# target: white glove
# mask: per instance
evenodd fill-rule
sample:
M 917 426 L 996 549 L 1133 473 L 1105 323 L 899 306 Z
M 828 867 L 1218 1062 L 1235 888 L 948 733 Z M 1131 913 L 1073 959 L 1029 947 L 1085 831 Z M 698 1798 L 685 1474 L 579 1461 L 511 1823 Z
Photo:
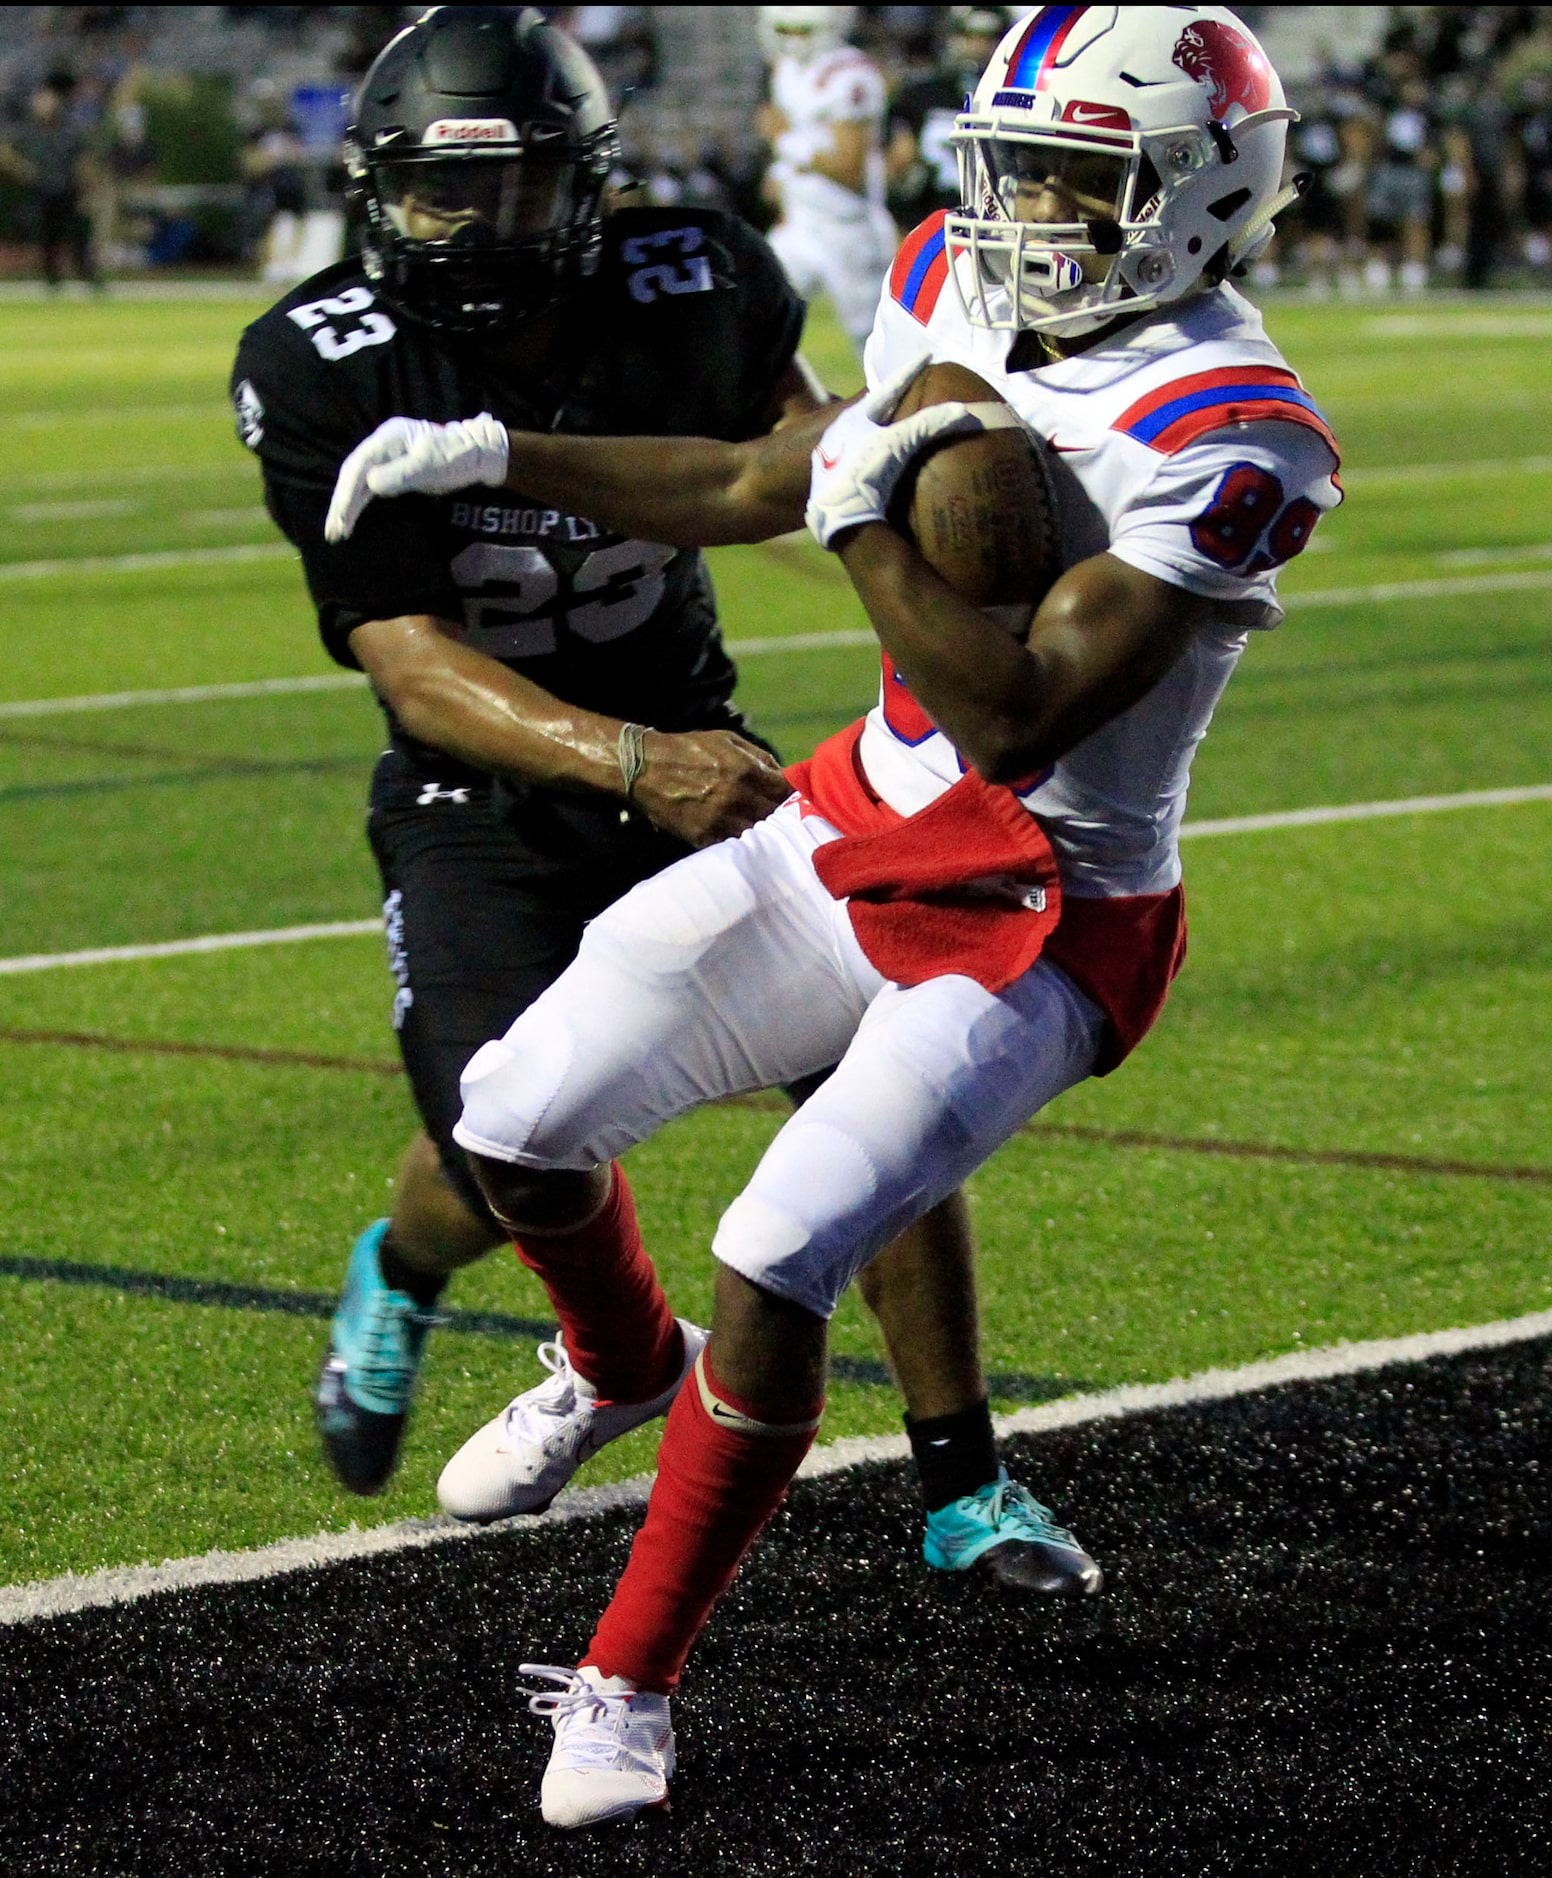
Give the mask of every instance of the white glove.
M 925 356 L 907 366 L 831 423 L 813 452 L 811 488 L 804 520 L 821 547 L 831 548 L 840 534 L 871 521 L 886 521 L 891 499 L 902 475 L 927 445 L 992 429 L 1018 427 L 1019 420 L 1009 407 L 1000 402 L 948 402 L 928 407 L 896 424 L 887 421 L 906 391 L 928 361 Z
M 348 538 L 372 496 L 388 497 L 413 492 L 440 494 L 477 484 L 501 485 L 507 473 L 509 440 L 506 428 L 487 412 L 470 419 L 443 424 L 397 416 L 386 421 L 351 452 L 341 466 L 325 524 L 326 539 L 333 544 Z

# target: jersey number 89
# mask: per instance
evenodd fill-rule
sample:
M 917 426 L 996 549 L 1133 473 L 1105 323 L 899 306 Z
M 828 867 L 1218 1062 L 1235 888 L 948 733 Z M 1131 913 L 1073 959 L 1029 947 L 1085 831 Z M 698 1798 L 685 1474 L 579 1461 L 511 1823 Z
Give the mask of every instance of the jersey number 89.
M 1303 550 L 1322 511 L 1305 496 L 1285 502 L 1284 486 L 1273 473 L 1257 465 L 1242 461 L 1226 470 L 1209 507 L 1191 526 L 1192 541 L 1201 553 L 1223 567 L 1237 570 L 1248 578 L 1281 565 Z

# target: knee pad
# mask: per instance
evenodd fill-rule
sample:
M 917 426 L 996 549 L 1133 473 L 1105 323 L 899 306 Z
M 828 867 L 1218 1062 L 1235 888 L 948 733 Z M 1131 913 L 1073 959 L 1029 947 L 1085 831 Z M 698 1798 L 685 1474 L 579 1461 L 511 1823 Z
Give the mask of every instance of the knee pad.
M 916 1196 L 888 1195 L 889 1216 L 881 1214 L 879 1173 L 865 1147 L 852 1134 L 826 1121 L 805 1121 L 800 1110 L 767 1152 L 749 1184 L 724 1213 L 713 1241 L 713 1256 L 750 1281 L 828 1319 L 857 1271 L 893 1235 L 895 1214 Z
M 496 1159 L 545 1166 L 581 1165 L 567 1158 L 577 1148 L 563 1125 L 546 1127 L 574 1056 L 575 1044 L 570 1027 L 559 1014 L 544 1010 L 542 1002 L 523 1015 L 506 1038 L 489 1041 L 469 1061 L 460 1080 L 463 1109 L 453 1137 L 463 1147 Z

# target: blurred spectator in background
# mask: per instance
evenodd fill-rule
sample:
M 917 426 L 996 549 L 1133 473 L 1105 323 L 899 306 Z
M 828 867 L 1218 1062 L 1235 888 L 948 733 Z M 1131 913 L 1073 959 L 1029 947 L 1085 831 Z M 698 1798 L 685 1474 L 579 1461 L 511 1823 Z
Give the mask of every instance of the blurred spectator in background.
M 1366 203 L 1370 252 L 1365 265 L 1365 284 L 1371 291 L 1384 292 L 1397 277 L 1403 292 L 1420 292 L 1428 285 L 1436 175 L 1440 167 L 1439 139 L 1429 84 L 1410 59 L 1396 59 L 1394 84 L 1391 71 L 1381 67 L 1375 86 L 1380 116 L 1380 133 L 1368 180 Z
M 12 174 L 27 187 L 33 232 L 38 244 L 44 277 L 51 289 L 61 286 L 64 260 L 67 255 L 80 279 L 97 288 L 102 283 L 92 245 L 91 225 L 82 202 L 92 178 L 90 155 L 92 127 L 85 113 L 74 108 L 77 80 L 70 73 L 56 69 L 31 93 L 22 149 L 12 165 Z
M 41 264 L 47 279 L 160 264 L 213 265 L 248 257 L 277 283 L 312 270 L 341 246 L 338 98 L 417 7 L 377 6 L 7 7 L 0 41 L 0 251 L 11 268 Z M 957 172 L 948 138 L 970 76 L 1002 23 L 1029 7 L 702 8 L 582 6 L 544 9 L 585 44 L 609 83 L 636 176 L 652 202 L 733 206 L 759 223 L 777 214 L 776 248 L 803 291 L 828 288 L 850 330 L 865 331 L 895 237 L 882 221 L 882 188 L 904 224 L 958 201 Z M 1336 43 L 1291 90 L 1304 119 L 1290 137 L 1290 168 L 1313 179 L 1258 281 L 1321 295 L 1552 284 L 1552 5 L 1240 9 L 1308 52 L 1323 35 Z M 747 103 L 757 76 L 754 12 L 774 70 L 760 145 Z M 810 59 L 802 26 L 779 31 L 776 15 L 811 16 L 826 57 Z
M 1552 8 L 1538 7 L 1524 10 L 1537 16 L 1532 27 L 1506 57 L 1502 74 L 1503 103 L 1509 119 L 1510 140 L 1517 157 L 1518 208 L 1524 261 L 1544 279 L 1552 262 Z
M 657 77 L 657 44 L 650 18 L 651 9 L 643 6 L 575 6 L 545 9 L 556 24 L 580 42 L 602 74 L 617 114 L 631 94 L 651 88 Z
M 262 279 L 283 281 L 292 277 L 293 258 L 308 203 L 304 145 L 291 121 L 287 103 L 272 80 L 263 77 L 250 85 L 246 99 L 249 121 L 238 159 L 240 178 L 244 188 L 240 230 L 242 251 L 258 254 Z
M 1528 266 L 1544 275 L 1552 264 L 1552 77 L 1538 73 L 1526 78 L 1521 88 L 1514 119 L 1523 168 L 1521 211 L 1524 226 L 1523 253 Z
M 1341 73 L 1325 52 L 1314 79 L 1290 88 L 1290 100 L 1301 113 L 1300 121 L 1290 129 L 1290 170 L 1310 177 L 1304 197 L 1287 218 L 1297 244 L 1298 263 L 1311 294 L 1325 299 L 1339 290 L 1351 296 L 1362 285 L 1352 257 L 1361 265 L 1366 225 L 1366 183 L 1373 142 L 1364 100 L 1355 76 Z M 1264 282 L 1275 263 L 1262 262 L 1257 277 Z
M 1540 274 L 1552 259 L 1552 14 L 1547 7 L 1391 7 L 1378 45 L 1345 70 L 1327 56 L 1311 78 L 1292 88 L 1303 119 L 1290 139 L 1291 167 L 1312 177 L 1304 202 L 1287 220 L 1290 277 L 1313 294 L 1415 292 L 1432 283 L 1477 289 Z M 1298 10 L 1316 25 L 1331 9 Z
M 771 67 L 771 99 L 761 110 L 760 127 L 775 155 L 766 180 L 780 212 L 768 239 L 795 289 L 806 297 L 821 289 L 829 294 L 841 323 L 859 352 L 872 328 L 881 286 L 894 254 L 897 234 L 886 207 L 882 134 L 886 100 L 883 78 L 875 65 L 845 39 L 855 16 L 850 7 L 766 6 L 760 9 L 760 37 Z
M 954 6 L 947 9 L 948 29 L 936 69 L 922 77 L 906 80 L 897 88 L 889 108 L 885 161 L 889 207 L 902 226 L 913 227 L 935 210 L 956 208 L 961 204 L 957 154 L 950 140 L 956 118 L 1012 19 L 1011 9 L 1001 6 Z

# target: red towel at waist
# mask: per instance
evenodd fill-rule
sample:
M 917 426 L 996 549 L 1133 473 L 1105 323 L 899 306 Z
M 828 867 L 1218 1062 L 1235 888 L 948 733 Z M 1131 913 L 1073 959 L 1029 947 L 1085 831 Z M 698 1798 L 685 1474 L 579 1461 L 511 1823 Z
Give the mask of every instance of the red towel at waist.
M 1055 856 L 1039 823 L 1008 789 L 987 784 L 972 771 L 917 814 L 905 818 L 878 798 L 861 771 L 857 748 L 862 726 L 857 723 L 821 744 L 810 759 L 786 771 L 808 812 L 817 812 L 842 833 L 814 853 L 815 873 L 834 898 L 847 900 L 849 919 L 864 954 L 885 977 L 907 986 L 953 972 L 970 977 L 995 993 L 1023 974 L 1042 954 L 1063 969 L 1108 1018 L 1096 1074 L 1107 1074 L 1133 1049 L 1157 1017 L 1185 951 L 1184 895 L 1179 886 L 1167 894 L 1105 899 L 1063 897 Z

